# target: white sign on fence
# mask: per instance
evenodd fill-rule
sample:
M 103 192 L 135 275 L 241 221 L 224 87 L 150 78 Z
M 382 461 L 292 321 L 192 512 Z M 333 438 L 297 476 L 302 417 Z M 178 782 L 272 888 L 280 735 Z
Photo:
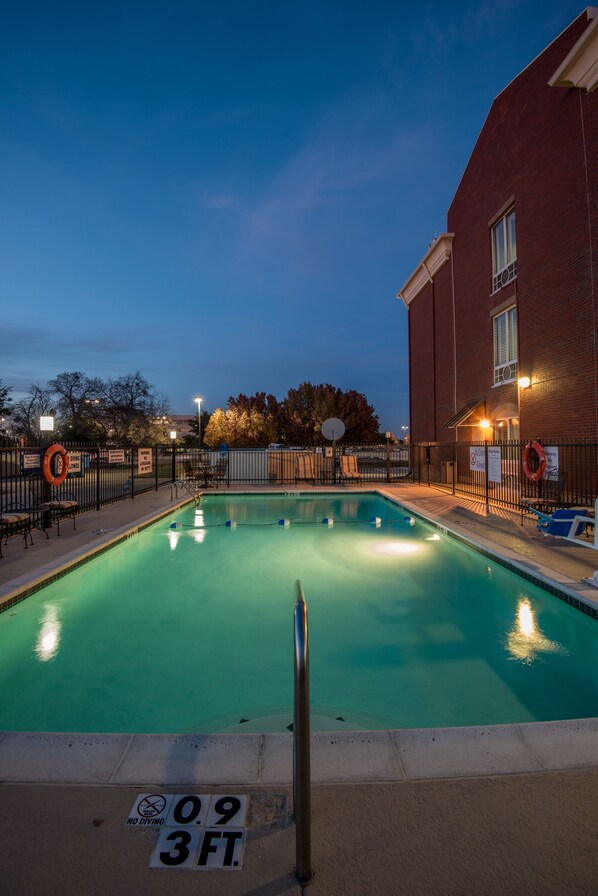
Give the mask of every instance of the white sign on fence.
M 69 461 L 68 472 L 71 473 L 81 473 L 81 452 L 74 452 L 68 451 L 68 463 Z
M 493 482 L 500 483 L 502 482 L 502 451 L 500 446 L 488 446 L 488 480 Z
M 34 451 L 30 452 L 23 452 L 22 458 L 23 462 L 23 469 L 36 469 L 40 467 L 40 455 L 39 451 Z
M 138 474 L 151 473 L 152 471 L 152 448 L 138 448 Z
M 546 470 L 543 478 L 546 480 L 551 480 L 553 481 L 558 480 L 559 472 L 558 463 L 559 455 L 558 446 L 544 446 L 544 449 L 546 457 Z
M 486 472 L 485 453 L 486 449 L 482 446 L 472 446 L 470 449 L 470 471 Z
M 108 463 L 113 464 L 121 464 L 125 462 L 125 453 L 124 449 L 112 449 L 108 451 Z

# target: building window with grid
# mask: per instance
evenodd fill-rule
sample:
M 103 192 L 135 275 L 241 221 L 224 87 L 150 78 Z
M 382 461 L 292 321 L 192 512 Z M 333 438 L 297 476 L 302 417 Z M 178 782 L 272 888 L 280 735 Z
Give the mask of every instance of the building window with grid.
M 516 233 L 515 212 L 512 208 L 508 213 L 501 217 L 492 228 L 493 274 L 492 292 L 494 293 L 515 279 L 517 271 Z
M 494 366 L 494 386 L 517 380 L 518 370 L 517 323 L 516 307 L 514 306 L 493 318 Z

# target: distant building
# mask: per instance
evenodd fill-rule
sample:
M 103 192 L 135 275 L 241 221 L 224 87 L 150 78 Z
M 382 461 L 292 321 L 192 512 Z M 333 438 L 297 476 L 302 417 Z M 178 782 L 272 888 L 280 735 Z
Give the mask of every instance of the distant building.
M 172 429 L 176 431 L 179 438 L 193 433 L 192 424 L 197 423 L 197 417 L 193 415 L 183 415 L 169 414 L 168 419 Z M 196 428 L 194 433 L 197 433 Z
M 398 294 L 408 308 L 410 388 L 410 433 L 413 441 L 471 441 L 485 438 L 598 437 L 598 7 L 589 7 L 503 90 L 493 102 L 447 215 L 447 231 L 435 240 Z

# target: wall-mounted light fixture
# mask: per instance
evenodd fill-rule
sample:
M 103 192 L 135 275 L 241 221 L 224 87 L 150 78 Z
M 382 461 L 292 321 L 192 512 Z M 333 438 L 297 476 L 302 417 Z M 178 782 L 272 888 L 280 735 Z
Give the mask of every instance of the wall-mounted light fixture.
M 490 421 L 486 419 L 482 419 L 479 424 L 482 429 L 488 429 L 492 426 Z
M 518 379 L 518 384 L 519 388 L 523 389 L 527 388 L 531 385 L 531 381 L 529 376 L 523 376 Z

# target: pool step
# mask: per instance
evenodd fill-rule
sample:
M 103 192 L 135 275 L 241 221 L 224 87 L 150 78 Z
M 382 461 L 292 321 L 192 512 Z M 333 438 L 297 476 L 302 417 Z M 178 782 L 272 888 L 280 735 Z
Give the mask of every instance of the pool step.
M 288 733 L 293 731 L 293 715 L 285 713 L 278 715 L 246 717 L 242 716 L 237 723 L 219 729 L 217 733 Z M 311 731 L 366 730 L 364 726 L 354 723 L 340 715 L 338 717 L 322 716 L 313 714 L 311 718 Z

